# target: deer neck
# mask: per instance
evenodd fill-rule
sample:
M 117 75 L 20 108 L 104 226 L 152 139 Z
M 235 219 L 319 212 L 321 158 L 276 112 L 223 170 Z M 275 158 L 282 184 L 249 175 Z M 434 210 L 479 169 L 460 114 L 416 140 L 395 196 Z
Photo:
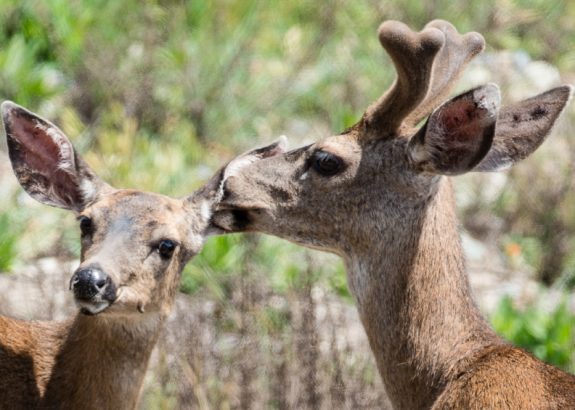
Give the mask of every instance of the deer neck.
M 157 313 L 147 313 L 137 317 L 87 316 L 80 314 L 62 326 L 53 336 L 58 342 L 51 345 L 56 347 L 53 364 L 45 369 L 46 373 L 39 385 L 42 404 L 49 408 L 55 405 L 59 408 L 135 408 L 137 403 L 150 355 L 157 340 L 165 317 Z
M 407 214 L 395 221 L 393 226 L 374 227 L 372 247 L 346 256 L 350 287 L 357 301 L 360 314 L 387 391 L 396 408 L 428 408 L 444 385 L 465 366 L 466 360 L 485 347 L 499 340 L 479 312 L 471 297 L 465 270 L 450 180 L 442 177 L 438 182 L 436 193 L 418 209 L 406 210 Z

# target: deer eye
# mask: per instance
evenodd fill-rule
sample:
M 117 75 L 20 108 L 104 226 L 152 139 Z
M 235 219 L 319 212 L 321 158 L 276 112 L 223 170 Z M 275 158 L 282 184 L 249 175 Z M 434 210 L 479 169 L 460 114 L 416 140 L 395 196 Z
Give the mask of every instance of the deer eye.
M 316 151 L 313 155 L 311 164 L 314 170 L 321 175 L 326 176 L 332 176 L 340 172 L 344 169 L 344 164 L 343 160 L 339 157 L 333 154 L 323 151 Z
M 158 251 L 160 255 L 163 259 L 167 259 L 171 258 L 176 247 L 177 246 L 175 242 L 167 239 L 166 239 L 159 241 L 158 247 Z
M 80 216 L 79 218 L 81 234 L 82 237 L 90 235 L 93 233 L 93 224 L 92 219 L 86 216 Z

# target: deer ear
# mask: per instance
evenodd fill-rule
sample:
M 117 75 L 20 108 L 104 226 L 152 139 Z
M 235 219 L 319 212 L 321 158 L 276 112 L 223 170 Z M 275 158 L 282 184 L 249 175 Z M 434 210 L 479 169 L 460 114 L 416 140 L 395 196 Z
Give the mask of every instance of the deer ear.
M 201 211 L 200 213 L 204 220 L 211 221 L 213 208 L 224 198 L 224 184 L 227 178 L 234 176 L 240 169 L 256 161 L 285 153 L 287 144 L 287 139 L 284 135 L 270 145 L 251 150 L 236 157 L 216 172 L 212 178 L 201 188 L 185 199 L 187 205 L 201 203 Z M 222 229 L 211 223 L 206 234 L 209 235 L 222 233 Z
M 517 162 L 527 157 L 539 147 L 550 133 L 552 127 L 571 97 L 573 86 L 561 86 L 502 109 L 498 117 L 495 135 L 491 149 L 482 161 L 475 167 L 473 171 L 499 171 L 508 168 Z
M 14 172 L 20 183 L 27 193 L 40 202 L 45 204 L 79 212 L 95 199 L 99 190 L 105 185 L 88 167 L 75 151 L 70 141 L 56 126 L 25 109 L 11 102 L 7 101 L 1 104 L 1 109 L 7 140 L 9 155 Z
M 437 174 L 450 175 L 462 174 L 472 169 L 483 159 L 490 149 L 495 132 L 495 125 L 500 102 L 500 95 L 498 87 L 492 83 L 471 90 L 453 98 L 436 109 L 430 116 L 426 123 L 411 139 L 408 146 L 408 158 L 416 169 Z
M 285 153 L 287 143 L 287 139 L 284 135 L 270 145 L 250 150 L 236 157 L 217 171 L 205 185 L 186 198 L 186 201 L 193 202 L 196 198 L 209 199 L 215 202 L 219 201 L 223 195 L 223 185 L 226 179 L 237 173 L 239 169 L 252 163 L 258 160 L 275 156 Z
M 224 168 L 224 173 L 222 183 L 228 178 L 238 173 L 238 170 L 256 161 L 285 153 L 287 145 L 287 139 L 285 135 L 281 135 L 275 142 L 266 146 L 253 149 L 238 156 L 229 162 Z

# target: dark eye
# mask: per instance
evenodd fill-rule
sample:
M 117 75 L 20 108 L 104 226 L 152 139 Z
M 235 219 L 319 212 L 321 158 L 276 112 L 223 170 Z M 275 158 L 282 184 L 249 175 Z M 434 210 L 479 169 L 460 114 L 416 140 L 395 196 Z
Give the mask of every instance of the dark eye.
M 81 234 L 82 237 L 90 235 L 93 233 L 93 225 L 92 221 L 89 217 L 85 216 L 80 216 L 79 218 Z
M 167 259 L 171 258 L 176 247 L 176 243 L 170 240 L 166 239 L 163 239 L 158 245 L 158 251 L 161 257 L 165 259 Z
M 312 165 L 313 169 L 321 175 L 328 176 L 332 176 L 340 172 L 344 169 L 344 164 L 342 159 L 337 156 L 327 152 L 323 151 L 317 151 L 313 154 L 312 161 Z

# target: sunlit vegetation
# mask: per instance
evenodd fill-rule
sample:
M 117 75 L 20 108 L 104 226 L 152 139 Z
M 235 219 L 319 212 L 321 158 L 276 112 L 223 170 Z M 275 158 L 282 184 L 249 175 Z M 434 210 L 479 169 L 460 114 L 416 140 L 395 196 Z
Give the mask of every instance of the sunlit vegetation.
M 489 57 L 507 49 L 520 61 L 546 60 L 567 81 L 575 79 L 575 2 L 527 0 L 470 2 L 461 0 L 407 1 L 280 1 L 228 0 L 208 1 L 0 0 L 0 100 L 10 99 L 56 122 L 98 173 L 114 186 L 137 188 L 181 197 L 203 184 L 219 166 L 243 150 L 272 141 L 280 134 L 288 135 L 293 146 L 335 133 L 353 124 L 393 79 L 394 73 L 377 40 L 376 29 L 384 19 L 399 19 L 418 29 L 435 17 L 452 21 L 460 31 L 480 31 L 487 39 Z M 191 405 L 201 408 L 313 408 L 326 407 L 372 408 L 383 400 L 380 382 L 356 318 L 342 263 L 335 257 L 307 250 L 274 238 L 250 234 L 209 238 L 202 253 L 184 270 L 181 289 L 198 309 L 179 346 L 191 344 L 183 359 L 171 356 L 174 341 L 166 340 L 143 399 L 152 409 Z M 489 177 L 464 178 L 458 187 L 474 199 L 461 202 L 462 223 L 475 238 L 491 245 L 506 270 L 534 278 L 559 289 L 568 302 L 575 283 L 575 227 L 573 171 L 575 144 L 567 138 L 574 130 L 575 111 L 571 105 L 564 122 L 556 129 L 555 146 L 510 173 L 496 193 L 486 195 Z M 49 255 L 71 260 L 79 255 L 77 222 L 63 212 L 36 204 L 23 193 L 13 176 L 4 153 L 0 156 L 0 271 L 18 273 L 18 267 Z M 575 368 L 573 353 L 573 313 L 566 301 L 543 313 L 537 301 L 523 310 L 506 297 L 492 315 L 492 321 L 501 334 L 543 358 L 573 372 Z M 483 59 L 480 68 L 503 83 L 504 97 L 512 98 L 518 73 L 505 71 L 495 57 Z M 178 378 L 168 377 L 173 362 L 182 366 Z M 461 87 L 474 82 L 467 76 Z

